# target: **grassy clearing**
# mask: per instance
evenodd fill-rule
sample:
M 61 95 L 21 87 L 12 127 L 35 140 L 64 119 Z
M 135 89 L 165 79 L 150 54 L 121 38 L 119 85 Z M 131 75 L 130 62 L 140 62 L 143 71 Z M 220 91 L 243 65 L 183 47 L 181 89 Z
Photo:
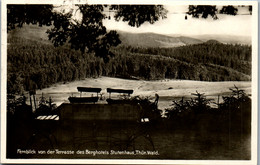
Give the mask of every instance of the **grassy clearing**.
M 134 91 L 133 96 L 138 96 L 145 97 L 149 96 L 153 99 L 156 92 L 160 96 L 159 103 L 159 109 L 168 108 L 172 103 L 172 101 L 184 97 L 188 99 L 193 96 L 190 94 L 197 91 L 206 95 L 208 99 L 213 99 L 217 102 L 218 95 L 230 95 L 231 93 L 229 89 L 235 85 L 239 88 L 245 90 L 246 94 L 251 94 L 251 82 L 236 81 L 214 82 L 199 81 L 185 80 L 160 80 L 154 81 L 134 80 L 130 80 L 117 78 L 103 77 L 98 78 L 86 78 L 85 80 L 77 81 L 72 82 L 64 84 L 56 84 L 48 88 L 41 90 L 37 90 L 37 98 L 39 98 L 43 93 L 46 98 L 52 97 L 53 101 L 58 105 L 64 102 L 68 102 L 68 97 L 72 95 L 79 96 L 77 89 L 78 86 L 93 87 L 103 88 L 102 89 L 101 93 L 104 93 L 104 97 L 108 98 L 108 94 L 105 88 L 112 88 L 133 89 Z

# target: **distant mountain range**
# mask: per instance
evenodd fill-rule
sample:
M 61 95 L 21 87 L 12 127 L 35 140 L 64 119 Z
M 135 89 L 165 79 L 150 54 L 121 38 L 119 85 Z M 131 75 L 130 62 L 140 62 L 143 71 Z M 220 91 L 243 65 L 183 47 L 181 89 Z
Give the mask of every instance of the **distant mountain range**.
M 152 33 L 130 33 L 122 31 L 118 31 L 122 44 L 137 47 L 175 47 L 187 45 L 203 43 L 203 41 L 201 40 L 189 37 L 180 36 L 178 37 L 169 36 L 160 34 Z
M 167 35 L 152 33 L 131 33 L 122 31 L 118 31 L 122 44 L 137 47 L 175 47 L 189 45 L 198 44 L 206 42 L 210 40 L 215 40 L 221 43 L 230 44 L 236 44 L 251 45 L 251 37 L 237 36 L 213 35 L 205 35 L 189 36 Z
M 170 47 L 175 47 L 188 45 L 199 44 L 205 42 L 209 40 L 215 40 L 222 43 L 234 44 L 238 44 L 251 45 L 251 38 L 249 37 L 238 36 L 216 35 L 205 35 L 189 36 L 185 36 L 173 34 L 166 35 L 153 33 L 131 33 L 123 31 L 116 31 L 119 33 L 122 44 L 135 47 L 161 47 L 165 48 Z M 46 44 L 51 44 L 46 33 L 46 30 L 50 27 L 41 27 L 33 25 L 25 25 L 24 27 L 20 29 L 18 28 L 7 34 L 9 34 L 32 40 L 36 40 L 42 42 Z
M 194 35 L 196 36 L 192 36 L 192 38 L 195 38 L 200 40 L 204 42 L 208 41 L 209 40 L 216 40 L 222 43 L 227 44 L 237 44 L 248 45 L 252 45 L 252 42 L 251 37 L 247 36 L 242 36 L 226 35 Z

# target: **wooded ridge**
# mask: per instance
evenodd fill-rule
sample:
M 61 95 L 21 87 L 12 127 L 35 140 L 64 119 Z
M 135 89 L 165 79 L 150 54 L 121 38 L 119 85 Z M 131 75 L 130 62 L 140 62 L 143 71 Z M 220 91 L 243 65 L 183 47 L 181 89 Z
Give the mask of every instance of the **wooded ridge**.
M 72 50 L 68 45 L 56 48 L 52 45 L 42 41 L 45 39 L 38 40 L 26 38 L 18 35 L 8 35 L 7 62 L 7 89 L 8 93 L 20 93 L 25 90 L 40 89 L 47 87 L 58 82 L 68 82 L 76 80 L 81 80 L 85 78 L 92 77 L 106 76 L 126 78 L 133 78 L 149 80 L 162 79 L 182 79 L 206 81 L 251 81 L 251 46 L 238 44 L 234 45 L 230 44 L 223 44 L 213 40 L 203 43 L 170 48 L 163 48 L 155 47 L 153 48 L 128 46 L 123 44 L 110 50 L 115 56 L 110 58 L 109 62 L 105 63 L 102 58 L 96 57 L 93 53 L 83 54 L 79 51 Z

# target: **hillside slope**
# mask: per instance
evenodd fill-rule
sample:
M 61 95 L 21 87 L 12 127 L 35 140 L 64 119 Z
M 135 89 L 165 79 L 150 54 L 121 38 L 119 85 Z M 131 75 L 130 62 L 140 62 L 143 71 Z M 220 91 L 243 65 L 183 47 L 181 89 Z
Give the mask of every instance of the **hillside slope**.
M 180 36 L 181 37 L 173 37 L 159 34 L 151 33 L 131 33 L 120 31 L 119 32 L 120 38 L 122 42 L 122 44 L 135 47 L 175 47 L 187 45 L 202 43 L 203 41 L 196 39 L 193 38 Z
M 7 87 L 8 93 L 20 93 L 24 90 L 41 89 L 49 86 L 58 82 L 64 83 L 77 80 L 81 80 L 90 77 L 96 77 L 103 76 L 129 78 L 151 80 L 166 79 L 179 79 L 209 81 L 251 81 L 251 46 L 241 45 L 233 45 L 223 44 L 213 40 L 208 42 L 178 47 L 165 48 L 151 47 L 138 47 L 124 45 L 124 44 L 111 50 L 115 55 L 108 63 L 105 63 L 102 58 L 97 57 L 90 53 L 81 54 L 81 52 L 70 49 L 68 46 L 64 46 L 55 48 L 45 37 L 45 29 L 35 28 L 30 30 L 18 29 L 8 34 L 7 61 Z M 181 41 L 170 38 L 168 40 L 164 40 L 164 42 L 176 41 L 175 44 Z M 150 35 L 158 37 L 155 39 L 161 39 L 156 35 Z
M 175 35 L 175 37 L 164 35 L 153 33 L 131 33 L 122 31 L 118 31 L 121 40 L 123 45 L 131 46 L 136 47 L 175 47 L 194 44 L 202 43 L 203 41 L 194 38 L 181 36 L 177 37 Z M 18 28 L 10 32 L 9 35 L 37 41 L 47 44 L 51 44 L 51 41 L 48 40 L 48 37 L 46 31 L 51 27 L 47 27 L 45 26 L 41 27 L 34 25 L 24 25 L 24 27 L 22 28 Z
M 230 44 L 234 44 L 251 45 L 251 39 L 250 37 L 240 36 L 208 35 L 186 36 L 179 35 L 173 34 L 165 35 L 153 33 L 131 33 L 123 31 L 116 31 L 119 33 L 121 41 L 122 41 L 122 45 L 125 45 L 135 47 L 159 47 L 166 48 L 182 46 L 189 45 L 197 44 L 201 43 L 206 42 L 209 40 L 215 40 L 220 42 L 221 43 Z M 8 33 L 8 35 L 10 35 L 24 38 L 28 39 L 42 42 L 46 44 L 51 44 L 51 41 L 48 40 L 48 37 L 46 31 L 51 27 L 47 27 L 45 26 L 41 27 L 34 25 L 24 25 L 23 28 L 18 28 Z
M 216 40 L 222 43 L 229 44 L 237 44 L 248 45 L 252 45 L 252 40 L 250 36 L 241 36 L 225 35 L 199 35 L 195 36 L 191 36 L 191 37 L 202 41 L 205 42 L 209 40 Z

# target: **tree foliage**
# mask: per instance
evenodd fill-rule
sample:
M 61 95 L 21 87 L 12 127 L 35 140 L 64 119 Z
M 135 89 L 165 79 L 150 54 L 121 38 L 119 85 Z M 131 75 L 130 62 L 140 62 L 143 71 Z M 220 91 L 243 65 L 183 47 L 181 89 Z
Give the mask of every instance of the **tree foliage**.
M 238 9 L 233 6 L 229 5 L 227 6 L 223 6 L 223 7 L 220 11 L 221 14 L 236 15 L 237 15 Z
M 128 25 L 135 27 L 135 26 L 138 27 L 140 26 L 147 21 L 148 22 L 152 24 L 159 20 L 161 16 L 162 19 L 167 18 L 167 10 L 161 5 L 111 5 L 110 8 L 112 10 L 116 10 L 116 12 L 114 16 L 115 20 L 117 20 L 118 21 L 122 19 L 122 21 L 128 22 Z
M 72 18 L 72 11 L 67 13 L 55 12 L 53 5 L 7 5 L 7 26 L 9 32 L 17 27 L 21 27 L 25 24 L 36 24 L 40 26 L 47 25 L 52 28 L 48 31 L 48 36 L 55 47 L 30 40 L 17 37 L 12 37 L 8 38 L 8 62 L 7 89 L 8 93 L 20 93 L 24 90 L 40 89 L 58 82 L 64 82 L 82 79 L 89 77 L 107 76 L 118 77 L 131 78 L 135 77 L 148 80 L 169 78 L 174 79 L 187 79 L 212 81 L 235 80 L 250 80 L 251 72 L 251 47 L 239 45 L 228 45 L 216 43 L 208 43 L 175 48 L 140 48 L 128 47 L 123 45 L 116 48 L 121 42 L 119 38 L 119 34 L 115 31 L 111 31 L 107 32 L 106 28 L 103 24 L 103 20 L 107 18 L 103 11 L 107 7 L 115 11 L 115 19 L 126 21 L 131 26 L 139 27 L 145 22 L 153 23 L 161 18 L 166 18 L 166 11 L 163 6 L 159 5 L 78 5 L 78 9 L 82 15 L 82 20 L 76 20 Z M 209 16 L 215 17 L 216 13 L 216 6 L 198 6 L 189 6 L 189 12 L 196 17 L 202 15 L 203 19 Z M 223 13 L 227 15 L 229 10 L 237 11 L 227 6 Z
M 223 96 L 223 101 L 215 108 L 209 105 L 212 103 L 210 99 L 206 99 L 206 96 L 197 92 L 196 97 L 189 99 L 174 100 L 172 106 L 169 108 L 165 109 L 166 113 L 167 120 L 166 120 L 171 128 L 182 128 L 180 129 L 188 128 L 190 131 L 195 124 L 200 128 L 209 131 L 215 130 L 228 131 L 228 135 L 232 132 L 238 132 L 242 135 L 243 134 L 250 134 L 251 128 L 251 99 L 248 95 L 243 92 L 240 92 L 240 96 L 237 95 L 237 91 L 242 91 L 235 86 L 235 89 L 229 89 L 233 91 L 230 96 Z M 211 127 L 207 127 L 208 124 Z
M 102 57 L 106 63 L 109 61 L 109 56 L 113 56 L 113 54 L 110 50 L 111 47 L 119 45 L 121 42 L 116 31 L 112 31 L 108 32 L 103 24 L 103 20 L 108 17 L 104 14 L 104 9 L 108 5 L 91 5 L 86 4 L 82 5 L 76 5 L 82 16 L 81 20 L 73 19 L 73 11 L 65 13 L 55 11 L 53 5 L 7 5 L 8 14 L 8 31 L 15 28 L 17 26 L 22 27 L 24 23 L 30 24 L 47 25 L 52 25 L 50 30 L 47 31 L 49 38 L 53 43 L 55 47 L 65 45 L 63 44 L 69 43 L 72 49 L 79 50 L 83 53 L 86 52 L 94 52 L 97 57 Z M 166 16 L 166 11 L 162 5 L 112 5 L 108 8 L 116 12 L 115 17 L 116 21 L 123 17 L 123 21 L 128 21 L 129 25 L 138 27 L 146 22 L 153 23 L 159 20 L 160 17 L 165 18 Z
M 89 52 L 95 52 L 96 56 L 101 57 L 107 62 L 109 58 L 107 56 L 112 55 L 110 51 L 111 46 L 116 46 L 121 43 L 119 36 L 116 31 L 107 32 L 105 27 L 102 22 L 105 17 L 103 13 L 103 5 L 78 5 L 79 10 L 82 14 L 82 20 L 75 20 L 71 21 L 72 14 L 70 13 L 65 14 L 57 13 L 54 14 L 54 28 L 46 32 L 49 34 L 49 38 L 54 44 L 54 46 L 61 46 L 68 42 L 71 46 L 72 49 L 79 50 L 83 53 L 86 51 Z
M 29 24 L 38 24 L 39 26 L 46 25 L 50 26 L 52 24 L 53 14 L 53 5 L 7 5 L 7 30 L 9 31 L 16 28 L 16 26 L 18 27 L 22 27 L 24 23 Z
M 248 9 L 251 15 L 252 13 L 252 7 L 251 4 L 248 8 Z
M 39 89 L 47 87 L 58 82 L 67 82 L 84 79 L 90 77 L 108 76 L 112 77 L 133 78 L 150 80 L 161 79 L 183 79 L 207 81 L 225 81 L 250 80 L 251 74 L 251 47 L 242 45 L 230 45 L 217 43 L 211 44 L 207 43 L 194 45 L 185 46 L 177 48 L 138 48 L 122 45 L 110 50 L 115 56 L 106 63 L 93 53 L 87 53 L 83 54 L 79 51 L 71 49 L 66 45 L 56 48 L 52 45 L 43 43 L 39 41 L 34 41 L 18 37 L 12 37 L 8 38 L 9 47 L 8 45 L 7 68 L 7 93 L 22 93 L 24 90 L 29 91 L 35 89 Z
M 201 17 L 207 19 L 209 15 L 214 19 L 218 19 L 217 14 L 217 10 L 216 6 L 212 5 L 189 5 L 189 8 L 187 13 L 193 17 L 197 18 Z
M 114 18 L 117 22 L 121 20 L 128 23 L 128 25 L 135 27 L 139 27 L 146 22 L 153 24 L 161 18 L 163 19 L 167 17 L 167 11 L 163 5 L 93 5 L 84 4 L 80 5 L 75 5 L 79 8 L 77 9 L 81 14 L 83 19 L 79 20 L 73 18 L 73 10 L 66 13 L 58 12 L 56 6 L 50 5 L 7 5 L 7 26 L 8 32 L 16 27 L 21 27 L 25 24 L 37 24 L 40 26 L 44 25 L 51 26 L 51 29 L 47 31 L 49 38 L 53 43 L 55 47 L 69 43 L 72 49 L 79 50 L 83 53 L 86 52 L 94 52 L 96 56 L 103 58 L 106 63 L 109 59 L 114 54 L 110 51 L 111 47 L 119 45 L 121 42 L 116 31 L 107 32 L 106 28 L 103 24 L 104 19 L 108 18 L 104 11 L 105 8 L 115 12 Z M 216 6 L 212 5 L 190 5 L 187 13 L 196 18 L 202 17 L 207 19 L 209 15 L 214 19 L 218 19 Z M 230 6 L 223 6 L 219 13 L 235 15 L 237 14 L 237 8 Z M 249 11 L 252 11 L 252 6 L 249 6 Z
M 234 15 L 234 16 L 238 14 L 238 8 L 234 6 L 230 5 L 226 6 L 222 6 L 222 7 L 219 11 L 216 6 L 212 5 L 189 5 L 188 12 L 186 13 L 193 16 L 191 17 L 198 18 L 208 18 L 208 16 L 210 16 L 214 19 L 218 19 L 217 14 L 219 13 L 221 14 Z M 248 7 L 249 14 L 252 14 L 252 6 L 245 6 Z M 241 7 L 246 7 L 244 6 L 243 6 Z

